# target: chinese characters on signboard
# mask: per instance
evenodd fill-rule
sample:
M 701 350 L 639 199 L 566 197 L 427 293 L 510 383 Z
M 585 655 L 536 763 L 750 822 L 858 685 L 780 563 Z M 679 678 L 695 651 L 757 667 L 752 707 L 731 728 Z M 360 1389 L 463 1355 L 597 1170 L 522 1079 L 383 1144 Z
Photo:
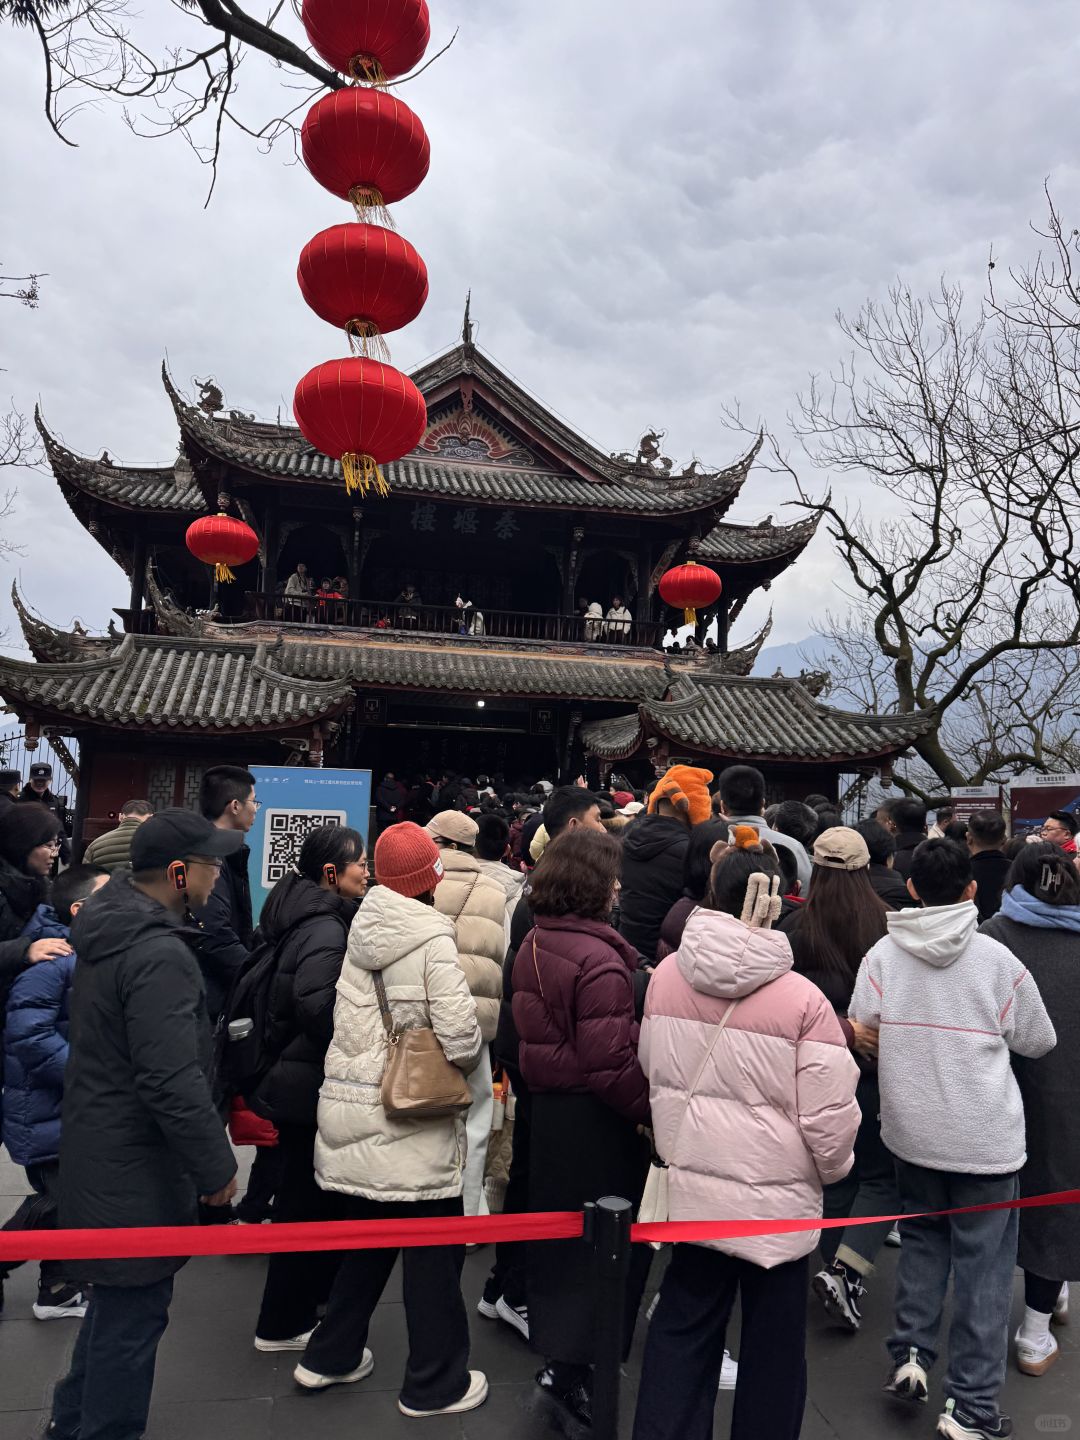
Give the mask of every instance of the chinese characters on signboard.
M 438 507 L 433 502 L 417 501 L 413 504 L 410 514 L 410 525 L 414 532 L 422 534 L 434 534 L 440 529 L 440 521 L 448 513 L 451 517 L 450 523 L 454 534 L 462 536 L 489 536 L 504 543 L 513 539 L 519 534 L 520 522 L 514 511 L 510 509 L 494 512 L 473 506 L 449 510 L 445 507 Z

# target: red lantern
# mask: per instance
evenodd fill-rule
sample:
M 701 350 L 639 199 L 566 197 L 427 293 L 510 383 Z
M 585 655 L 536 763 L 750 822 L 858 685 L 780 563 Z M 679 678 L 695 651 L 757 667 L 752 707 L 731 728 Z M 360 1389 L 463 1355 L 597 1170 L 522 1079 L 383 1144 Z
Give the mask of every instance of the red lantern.
M 230 567 L 246 565 L 258 554 L 259 542 L 256 533 L 244 522 L 220 513 L 214 516 L 205 516 L 192 523 L 186 533 L 186 546 L 200 562 L 215 565 L 215 579 L 220 582 L 232 582 L 237 578 Z
M 665 573 L 659 583 L 659 590 L 662 598 L 670 607 L 684 610 L 685 624 L 696 624 L 696 610 L 714 604 L 722 592 L 722 581 L 715 571 L 696 563 L 689 563 L 677 567 Z
M 430 39 L 430 24 L 427 0 L 368 0 L 343 4 L 341 0 L 303 0 L 302 21 L 312 46 L 329 65 L 355 79 L 380 84 L 410 71 L 423 57 Z
M 427 415 L 424 398 L 409 377 L 394 368 L 371 359 L 355 357 L 318 364 L 299 381 L 294 398 L 294 418 L 306 438 L 319 451 L 342 462 L 347 492 L 374 490 L 382 496 L 390 491 L 378 465 L 403 457 L 417 446 L 426 429 Z
M 406 104 L 382 90 L 350 87 L 327 94 L 312 106 L 303 124 L 301 137 L 303 160 L 315 179 L 334 194 L 352 202 L 362 220 L 373 212 L 384 223 L 391 223 L 385 207 L 413 193 L 426 176 L 430 162 L 430 144 L 420 120 Z
M 319 233 L 303 248 L 298 267 L 298 281 L 307 304 L 325 321 L 359 339 L 366 356 L 368 342 L 407 325 L 419 315 L 428 295 L 427 269 L 421 257 L 408 241 L 386 228 L 365 224 L 339 224 Z

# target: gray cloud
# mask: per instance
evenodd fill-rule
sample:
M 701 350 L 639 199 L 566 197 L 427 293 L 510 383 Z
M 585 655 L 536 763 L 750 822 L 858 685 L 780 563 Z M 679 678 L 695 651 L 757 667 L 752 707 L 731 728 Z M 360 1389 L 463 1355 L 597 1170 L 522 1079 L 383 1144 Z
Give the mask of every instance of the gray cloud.
M 882 292 L 898 273 L 923 288 L 946 272 L 980 294 L 990 242 L 1005 263 L 1029 256 L 1045 174 L 1068 211 L 1080 211 L 1080 180 L 1074 156 L 1078 48 L 1073 9 L 1061 0 L 976 0 L 760 5 L 674 0 L 664 7 L 642 1 L 439 0 L 433 7 L 437 43 L 461 24 L 456 46 L 407 92 L 433 138 L 432 176 L 399 211 L 399 225 L 429 262 L 433 296 L 422 318 L 394 343 L 395 360 L 406 368 L 455 342 L 465 290 L 472 286 L 479 342 L 528 387 L 609 450 L 631 445 L 647 425 L 666 425 L 672 454 L 724 464 L 741 445 L 722 425 L 721 405 L 738 395 L 748 416 L 780 422 L 809 371 L 827 369 L 842 351 L 832 314 Z M 0 254 L 11 269 L 49 271 L 39 312 L 5 309 L 0 351 L 7 388 L 26 409 L 40 396 L 48 421 L 74 450 L 160 464 L 175 452 L 176 430 L 156 372 L 165 351 L 180 385 L 213 371 L 231 404 L 273 418 L 304 370 L 342 347 L 304 305 L 293 280 L 298 251 L 314 231 L 343 217 L 341 206 L 280 152 L 264 156 L 239 135 L 230 136 L 211 209 L 201 210 L 207 179 L 180 139 L 146 142 L 129 135 L 115 106 L 85 112 L 70 129 L 81 149 L 62 148 L 40 118 L 40 69 L 32 37 L 5 31 L 0 63 L 6 182 Z M 118 570 L 72 518 L 49 475 L 23 475 L 11 535 L 27 552 L 0 574 L 19 572 L 30 600 L 51 619 L 103 626 L 125 589 Z M 802 638 L 809 616 L 836 605 L 837 566 L 823 534 L 794 571 L 746 611 L 738 636 L 749 635 L 772 604 L 777 643 Z M 281 74 L 253 55 L 244 63 L 240 108 L 260 120 L 281 108 Z M 755 471 L 733 516 L 753 522 L 794 498 L 787 480 Z M 151 47 L 191 32 L 191 23 L 168 11 L 136 22 Z M 0 626 L 12 624 L 5 596 Z

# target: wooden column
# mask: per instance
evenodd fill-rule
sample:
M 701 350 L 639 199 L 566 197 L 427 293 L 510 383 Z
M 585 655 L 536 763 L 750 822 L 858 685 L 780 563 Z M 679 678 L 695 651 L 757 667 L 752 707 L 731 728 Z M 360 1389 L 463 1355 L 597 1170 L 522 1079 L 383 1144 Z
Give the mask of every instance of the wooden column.
M 358 506 L 353 508 L 352 513 L 353 524 L 351 548 L 349 558 L 349 596 L 351 601 L 356 602 L 360 597 L 359 588 L 361 561 L 361 546 L 363 515 L 363 508 Z
M 730 605 L 726 597 L 722 597 L 720 601 L 717 614 L 718 628 L 718 647 L 721 654 L 727 655 L 729 648 L 729 617 Z
M 133 549 L 131 582 L 129 603 L 132 630 L 138 633 L 141 629 L 141 615 L 145 590 L 147 551 L 145 532 L 141 524 L 135 533 Z
M 268 597 L 266 618 L 273 618 L 273 597 L 277 580 L 277 568 L 279 553 L 279 535 L 278 496 L 276 491 L 271 491 L 267 502 L 264 519 L 263 548 L 263 563 L 261 568 L 260 587 L 263 595 Z

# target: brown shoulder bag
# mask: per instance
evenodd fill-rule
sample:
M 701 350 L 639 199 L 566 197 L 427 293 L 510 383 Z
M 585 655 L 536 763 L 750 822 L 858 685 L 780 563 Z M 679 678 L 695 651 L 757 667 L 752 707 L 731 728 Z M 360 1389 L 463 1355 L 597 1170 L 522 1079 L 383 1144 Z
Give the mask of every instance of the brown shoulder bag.
M 376 970 L 372 974 L 388 1044 L 387 1061 L 381 1085 L 380 1099 L 386 1113 L 390 1118 L 413 1119 L 451 1116 L 468 1109 L 473 1100 L 465 1077 L 457 1066 L 448 1061 L 432 1028 L 398 1029 L 393 1020 L 381 972 Z

